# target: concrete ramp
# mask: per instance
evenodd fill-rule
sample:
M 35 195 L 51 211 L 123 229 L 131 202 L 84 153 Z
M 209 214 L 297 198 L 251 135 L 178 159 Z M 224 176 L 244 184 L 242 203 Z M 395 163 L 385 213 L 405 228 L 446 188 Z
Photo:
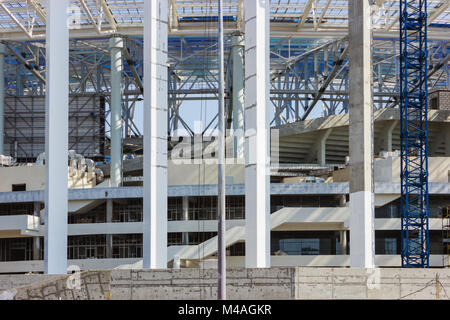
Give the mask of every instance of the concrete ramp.
M 385 205 L 401 197 L 400 196 L 399 194 L 375 194 L 375 208 L 383 207 Z
M 104 202 L 106 200 L 72 200 L 68 202 L 68 209 L 69 213 L 75 213 L 79 214 L 84 213 L 96 207 Z M 103 182 L 95 186 L 94 189 L 97 188 L 102 188 L 109 187 L 110 185 L 110 179 L 105 179 Z M 43 214 L 43 210 L 42 209 L 41 214 L 42 215 Z
M 349 207 L 325 208 L 293 208 L 285 207 L 271 214 L 271 230 L 284 230 L 283 227 L 287 229 L 302 227 L 311 230 L 311 225 L 315 226 L 319 225 L 323 226 L 328 224 L 331 229 L 338 227 L 343 229 L 348 227 L 349 211 Z M 176 255 L 181 259 L 190 260 L 199 260 L 204 259 L 216 253 L 218 246 L 218 237 L 216 236 L 204 242 L 196 245 L 172 246 L 168 247 L 168 262 L 172 261 Z M 245 241 L 245 226 L 236 226 L 226 230 L 225 238 L 226 248 L 236 243 Z

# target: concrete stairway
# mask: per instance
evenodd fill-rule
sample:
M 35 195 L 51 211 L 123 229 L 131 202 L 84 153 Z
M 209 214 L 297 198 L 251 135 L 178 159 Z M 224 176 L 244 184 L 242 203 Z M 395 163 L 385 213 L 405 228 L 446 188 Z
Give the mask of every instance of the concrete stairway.
M 275 230 L 287 224 L 311 224 L 324 223 L 333 225 L 340 224 L 342 229 L 348 227 L 349 207 L 327 208 L 295 208 L 285 207 L 271 214 L 271 230 Z M 216 236 L 204 242 L 197 245 L 186 245 L 172 246 L 168 247 L 168 262 L 172 261 L 176 255 L 181 259 L 198 260 L 206 258 L 216 253 L 218 246 L 218 237 Z M 236 243 L 245 241 L 245 226 L 235 226 L 226 230 L 225 237 L 226 248 Z

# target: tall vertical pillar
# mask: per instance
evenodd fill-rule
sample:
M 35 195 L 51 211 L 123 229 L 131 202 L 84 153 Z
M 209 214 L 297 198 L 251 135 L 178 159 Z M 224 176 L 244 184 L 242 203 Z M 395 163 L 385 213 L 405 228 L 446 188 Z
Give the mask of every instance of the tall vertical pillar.
M 268 111 L 270 86 L 269 71 L 269 54 L 270 40 L 269 25 L 270 1 L 264 0 L 244 0 L 245 22 L 245 128 L 245 148 L 246 154 L 245 185 L 246 235 L 246 267 L 252 267 L 261 268 L 270 267 L 270 161 L 270 154 L 269 139 L 270 131 Z
M 317 160 L 319 165 L 324 166 L 326 165 L 326 144 L 327 140 L 333 130 L 334 129 L 330 128 L 320 133 L 317 143 Z
M 167 127 L 167 117 L 168 107 L 167 103 L 168 83 L 167 79 L 168 71 L 167 62 L 168 28 L 168 2 L 164 0 L 144 1 L 144 173 L 143 250 L 143 268 L 167 268 Z
M 111 257 L 112 259 L 113 243 L 113 235 L 112 233 L 108 233 L 107 235 L 106 233 L 106 258 L 110 259 Z M 106 202 L 106 222 L 108 223 L 112 223 L 113 213 L 113 200 L 111 199 L 107 199 Z
M 370 268 L 374 267 L 374 204 L 373 169 L 373 112 L 372 89 L 372 66 L 371 47 L 372 43 L 371 20 L 371 9 L 368 0 L 350 0 L 348 9 L 349 13 L 349 91 L 349 135 L 350 169 L 350 267 Z
M 4 70 L 5 66 L 4 63 L 4 59 L 6 52 L 6 47 L 4 44 L 0 43 L 0 153 L 1 155 L 5 154 L 4 151 L 4 134 L 5 136 L 4 127 L 4 109 L 5 89 L 5 74 Z
M 340 230 L 340 255 L 346 255 L 347 253 L 347 231 L 345 230 Z
M 189 197 L 185 196 L 182 199 L 183 221 L 188 221 L 189 219 Z M 189 233 L 187 232 L 183 232 L 182 234 L 183 240 L 182 238 L 182 243 L 185 245 L 189 245 Z
M 450 128 L 447 124 L 444 129 L 443 136 L 444 134 L 445 152 L 445 156 L 448 157 L 450 156 Z
M 46 121 L 45 132 L 46 172 L 45 199 L 45 225 L 44 264 L 45 274 L 67 274 L 67 233 L 68 211 L 68 126 L 69 54 L 68 7 L 68 0 L 47 0 L 46 10 L 47 14 L 46 37 Z
M 41 244 L 39 235 L 38 237 L 33 237 L 33 260 L 41 260 L 41 248 L 40 244 Z M 33 215 L 35 217 L 40 217 L 40 214 L 41 206 L 40 202 L 34 202 Z
M 232 75 L 232 101 L 233 105 L 232 118 L 233 129 L 235 137 L 234 156 L 239 159 L 244 159 L 244 145 L 245 141 L 244 132 L 244 113 L 245 109 L 244 86 L 244 38 L 243 34 L 239 33 L 238 34 L 234 34 L 231 40 L 231 51 L 233 64 Z
M 393 133 L 395 128 L 398 124 L 399 120 L 390 120 L 392 121 L 388 121 L 381 131 L 378 139 L 375 139 L 374 144 L 374 151 L 377 155 L 380 151 L 382 151 L 392 152 L 392 143 Z
M 123 130 L 122 113 L 122 83 L 123 61 L 122 53 L 123 47 L 123 38 L 116 36 L 110 38 L 111 73 L 111 151 L 110 155 L 111 157 L 110 168 L 111 186 L 116 187 L 120 186 L 122 181 L 122 134 Z

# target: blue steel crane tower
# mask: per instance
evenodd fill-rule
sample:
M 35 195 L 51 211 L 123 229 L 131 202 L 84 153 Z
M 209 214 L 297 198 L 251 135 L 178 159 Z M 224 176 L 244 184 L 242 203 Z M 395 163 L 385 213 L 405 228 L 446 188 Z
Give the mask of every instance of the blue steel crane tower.
M 427 86 L 427 0 L 401 0 L 400 5 L 400 55 L 401 71 L 400 76 L 401 150 L 401 247 L 402 267 L 411 268 L 420 268 L 429 267 L 429 242 L 428 219 L 428 137 L 427 114 L 428 95 Z

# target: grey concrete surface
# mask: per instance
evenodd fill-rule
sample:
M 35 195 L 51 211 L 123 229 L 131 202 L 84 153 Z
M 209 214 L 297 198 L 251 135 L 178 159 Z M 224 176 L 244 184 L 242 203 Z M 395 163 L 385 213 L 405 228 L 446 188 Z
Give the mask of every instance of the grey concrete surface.
M 243 300 L 252 299 L 260 300 L 289 299 L 410 299 L 450 300 L 450 269 L 410 269 L 392 268 L 376 269 L 342 268 L 291 267 L 287 268 L 252 269 L 236 268 L 227 269 L 227 299 Z M 38 275 L 5 275 L 0 277 L 0 299 L 41 299 L 126 300 L 159 299 L 164 300 L 182 299 L 197 300 L 217 299 L 217 272 L 213 269 L 169 269 L 167 270 L 122 270 L 88 271 L 74 275 L 60 276 Z

